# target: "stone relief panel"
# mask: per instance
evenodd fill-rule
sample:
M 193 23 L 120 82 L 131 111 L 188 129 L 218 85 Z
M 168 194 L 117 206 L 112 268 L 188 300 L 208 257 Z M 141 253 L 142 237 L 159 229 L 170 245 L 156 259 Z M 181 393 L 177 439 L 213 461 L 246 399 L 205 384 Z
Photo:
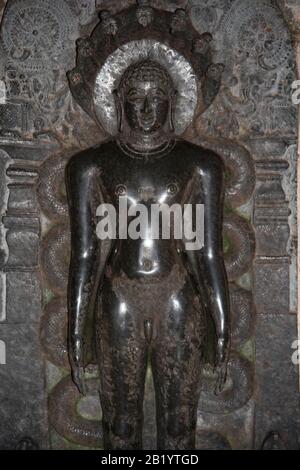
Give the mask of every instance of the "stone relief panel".
M 211 107 L 195 120 L 185 137 L 220 153 L 226 166 L 227 181 L 224 226 L 224 243 L 232 306 L 232 354 L 227 385 L 223 393 L 216 398 L 212 391 L 213 372 L 208 368 L 204 373 L 203 390 L 199 403 L 197 448 L 259 448 L 266 434 L 274 427 L 284 434 L 288 446 L 296 448 L 299 425 L 293 399 L 290 406 L 285 405 L 283 418 L 268 419 L 270 413 L 277 414 L 281 395 L 294 396 L 297 392 L 297 371 L 291 367 L 288 346 L 297 336 L 295 318 L 288 315 L 290 311 L 295 312 L 295 259 L 296 255 L 295 170 L 296 108 L 291 105 L 291 84 L 295 77 L 295 66 L 291 36 L 276 2 L 269 0 L 192 0 L 188 1 L 152 1 L 152 6 L 174 11 L 178 8 L 186 8 L 194 27 L 201 34 L 207 32 L 213 35 L 214 61 L 225 63 L 221 89 Z M 63 179 L 65 166 L 70 154 L 104 140 L 107 136 L 76 103 L 69 89 L 66 72 L 75 66 L 76 54 L 75 40 L 80 37 L 89 36 L 97 23 L 99 11 L 107 9 L 114 13 L 136 3 L 131 1 L 14 0 L 8 2 L 1 28 L 1 48 L 4 61 L 0 62 L 0 72 L 6 84 L 8 101 L 0 107 L 0 144 L 20 150 L 12 152 L 9 167 L 5 156 L 0 155 L 0 163 L 14 179 L 2 182 L 4 199 L 9 200 L 9 207 L 3 206 L 8 257 L 4 248 L 2 265 L 8 266 L 2 289 L 8 297 L 1 318 L 9 317 L 12 323 L 24 315 L 24 309 L 15 307 L 34 298 L 33 306 L 27 307 L 33 317 L 32 342 L 39 365 L 34 366 L 37 375 L 45 371 L 50 404 L 46 407 L 41 389 L 41 408 L 50 415 L 50 445 L 40 441 L 40 446 L 56 448 L 76 448 L 101 447 L 101 411 L 95 390 L 97 381 L 93 365 L 89 371 L 89 395 L 83 399 L 70 379 L 66 345 L 66 292 L 69 252 L 68 217 Z M 270 339 L 275 338 L 272 356 L 286 370 L 288 365 L 288 390 L 283 383 L 278 390 L 273 404 L 270 399 L 270 384 L 281 371 L 274 364 L 270 372 L 264 365 L 268 357 L 265 345 L 269 321 L 273 325 Z M 146 446 L 153 447 L 153 423 L 149 417 L 154 412 L 153 393 L 149 377 L 146 395 Z M 22 436 L 22 430 L 10 440 L 16 444 Z M 280 354 L 280 341 L 284 337 L 285 351 Z M 42 348 L 45 367 L 41 362 L 38 342 Z M 25 294 L 19 301 L 12 298 L 19 292 Z M 259 417 L 256 427 L 254 421 L 255 412 Z M 30 270 L 33 264 L 37 268 L 33 275 Z M 47 152 L 40 150 L 48 145 Z M 24 139 L 36 144 L 24 143 Z
M 196 123 L 196 131 L 210 135 L 237 138 L 243 138 L 248 135 L 276 135 L 282 133 L 295 135 L 296 111 L 290 104 L 290 87 L 294 77 L 294 61 L 291 39 L 283 18 L 275 2 L 247 1 L 238 2 L 231 0 L 205 2 L 205 7 L 198 0 L 186 2 L 165 2 L 171 10 L 181 7 L 186 7 L 194 26 L 200 33 L 207 32 L 213 33 L 216 61 L 226 61 L 222 90 L 214 104 Z M 70 96 L 65 74 L 75 63 L 74 40 L 84 32 L 90 33 L 97 20 L 97 11 L 108 8 L 113 12 L 133 4 L 135 2 L 79 2 L 67 2 L 65 9 L 61 1 L 52 2 L 50 7 L 48 1 L 40 2 L 38 8 L 26 0 L 9 4 L 2 25 L 2 46 L 7 57 L 4 73 L 10 99 L 18 101 L 18 97 L 30 104 L 24 112 L 28 117 L 27 129 L 33 132 L 49 131 L 58 132 L 65 144 L 74 142 L 85 145 L 83 130 L 77 132 L 83 135 L 74 136 L 68 135 L 83 126 L 74 126 L 76 115 L 82 117 L 81 112 Z M 20 21 L 27 25 L 15 39 L 15 29 Z M 34 29 L 34 18 L 38 16 L 43 13 L 44 22 L 39 22 L 38 29 Z M 47 34 L 47 24 L 51 24 L 51 35 Z M 15 105 L 5 113 L 12 114 L 17 105 Z M 34 109 L 34 120 L 30 113 L 32 105 Z M 21 48 L 26 40 L 26 50 Z M 27 22 L 28 15 L 32 16 L 31 21 Z M 209 116 L 217 117 L 217 122 Z M 238 43 L 238 47 L 231 46 Z
M 206 3 L 205 14 L 203 15 L 201 5 L 197 2 L 190 2 L 190 14 L 194 25 L 199 31 L 207 30 L 213 34 L 216 42 L 216 56 L 225 59 L 225 69 L 223 77 L 223 88 L 213 106 L 196 123 L 197 131 L 225 137 L 244 139 L 250 136 L 295 135 L 296 130 L 297 110 L 291 104 L 291 85 L 295 77 L 295 63 L 292 43 L 290 34 L 282 16 L 275 2 L 258 0 L 238 1 L 226 0 L 222 2 L 210 1 Z
M 13 132 L 30 135 L 48 133 L 54 134 L 62 140 L 65 146 L 75 144 L 80 147 L 80 136 L 73 136 L 75 119 L 87 119 L 72 100 L 65 73 L 74 66 L 76 53 L 75 41 L 79 36 L 79 31 L 84 32 L 86 28 L 90 28 L 97 18 L 95 7 L 92 2 L 71 1 L 67 2 L 43 0 L 39 3 L 23 0 L 8 3 L 2 23 L 2 37 L 1 46 L 5 59 L 5 64 L 2 68 L 1 73 L 7 88 L 7 104 L 1 108 L 2 120 L 2 133 L 9 133 Z M 16 122 L 15 115 L 19 117 L 20 122 Z

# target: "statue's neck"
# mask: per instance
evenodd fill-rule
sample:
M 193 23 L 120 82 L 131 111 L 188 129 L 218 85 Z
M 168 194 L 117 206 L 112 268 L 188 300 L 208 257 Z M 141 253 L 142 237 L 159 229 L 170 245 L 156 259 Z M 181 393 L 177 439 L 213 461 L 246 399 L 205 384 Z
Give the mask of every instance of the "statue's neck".
M 175 144 L 175 139 L 163 133 L 152 134 L 152 135 L 147 134 L 133 133 L 133 132 L 129 135 L 119 135 L 119 138 L 117 139 L 117 143 L 124 153 L 134 158 L 143 159 L 147 160 L 159 158 L 169 153 Z
M 158 151 L 169 143 L 171 139 L 169 135 L 162 131 L 150 133 L 144 133 L 132 130 L 127 134 L 123 134 L 119 136 L 119 140 L 129 148 L 130 148 L 136 153 L 148 155 L 153 153 L 154 154 Z

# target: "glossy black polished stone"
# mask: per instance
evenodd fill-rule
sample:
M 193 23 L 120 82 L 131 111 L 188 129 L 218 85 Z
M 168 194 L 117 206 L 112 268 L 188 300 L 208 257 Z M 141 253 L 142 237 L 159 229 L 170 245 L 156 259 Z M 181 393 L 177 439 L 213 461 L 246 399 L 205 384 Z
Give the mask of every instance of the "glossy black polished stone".
M 89 361 L 88 349 L 95 345 L 100 374 L 100 395 L 103 414 L 104 445 L 106 449 L 142 449 L 143 401 L 146 367 L 150 355 L 156 395 L 158 439 L 158 449 L 193 449 L 195 445 L 196 414 L 200 387 L 200 374 L 208 350 L 214 348 L 218 373 L 217 390 L 221 389 L 225 382 L 229 343 L 229 295 L 222 248 L 222 223 L 224 184 L 224 168 L 220 157 L 213 152 L 176 138 L 173 134 L 172 116 L 175 103 L 175 92 L 167 73 L 160 65 L 146 60 L 128 69 L 116 94 L 116 101 L 119 108 L 119 138 L 82 152 L 71 158 L 66 171 L 66 182 L 70 213 L 72 244 L 68 294 L 69 316 L 69 353 L 73 379 L 81 392 L 85 393 L 84 366 Z M 102 203 L 112 203 L 118 211 L 119 197 L 129 206 L 141 203 L 148 207 L 152 204 L 204 204 L 204 247 L 200 250 L 186 250 L 183 240 L 167 239 L 145 240 L 119 239 L 102 242 L 97 236 L 97 207 Z M 215 334 L 211 335 L 211 324 Z

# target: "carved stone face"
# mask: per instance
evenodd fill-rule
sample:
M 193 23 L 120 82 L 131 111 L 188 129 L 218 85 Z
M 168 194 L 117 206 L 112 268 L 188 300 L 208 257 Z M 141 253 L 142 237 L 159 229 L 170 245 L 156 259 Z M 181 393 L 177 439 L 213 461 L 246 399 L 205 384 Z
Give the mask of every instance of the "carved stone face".
M 124 91 L 124 111 L 125 117 L 130 128 L 137 131 L 147 133 L 156 132 L 163 128 L 168 118 L 169 110 L 169 101 L 170 99 L 168 91 L 163 88 L 159 83 L 149 80 L 140 80 L 135 83 L 129 84 Z
M 131 65 L 125 72 L 121 80 L 117 94 L 119 107 L 121 112 L 120 119 L 121 128 L 134 131 L 128 134 L 134 135 L 137 140 L 142 139 L 147 141 L 149 147 L 151 139 L 155 139 L 157 144 L 158 136 L 165 139 L 173 130 L 172 120 L 173 114 L 173 105 L 175 93 L 173 82 L 167 70 L 158 63 L 150 59 L 146 59 Z

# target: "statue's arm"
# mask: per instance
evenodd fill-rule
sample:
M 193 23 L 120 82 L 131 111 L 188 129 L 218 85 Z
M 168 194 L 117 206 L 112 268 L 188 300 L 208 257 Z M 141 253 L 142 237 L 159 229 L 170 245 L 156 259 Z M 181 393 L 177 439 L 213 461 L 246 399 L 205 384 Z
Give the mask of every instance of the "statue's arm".
M 224 182 L 224 169 L 222 161 L 216 155 L 212 154 L 209 165 L 201 171 L 201 180 L 204 197 L 204 236 L 203 261 L 204 275 L 207 281 L 210 297 L 209 301 L 218 339 L 217 354 L 217 362 L 224 362 L 229 345 L 230 329 L 230 307 L 228 283 L 225 268 L 223 252 L 222 224 L 223 218 Z
M 73 379 L 81 392 L 85 394 L 84 371 L 84 333 L 89 309 L 94 301 L 97 279 L 97 264 L 99 248 L 96 234 L 95 219 L 92 209 L 92 205 L 97 197 L 97 189 L 95 181 L 95 170 L 83 160 L 75 156 L 68 163 L 65 176 L 70 218 L 71 238 L 71 255 L 68 286 L 68 347 Z
M 216 388 L 221 389 L 226 378 L 226 369 L 228 358 L 230 335 L 230 310 L 229 291 L 223 255 L 222 223 L 223 215 L 224 183 L 224 167 L 222 162 L 216 154 L 207 155 L 206 163 L 198 166 L 197 177 L 202 188 L 204 209 L 204 246 L 202 250 L 196 250 L 187 252 L 190 266 L 199 288 L 199 292 L 202 298 L 209 297 L 206 301 L 207 306 L 211 313 L 215 326 L 218 341 L 217 346 L 217 356 L 216 361 L 218 366 L 223 367 L 223 372 L 219 374 L 219 380 Z

